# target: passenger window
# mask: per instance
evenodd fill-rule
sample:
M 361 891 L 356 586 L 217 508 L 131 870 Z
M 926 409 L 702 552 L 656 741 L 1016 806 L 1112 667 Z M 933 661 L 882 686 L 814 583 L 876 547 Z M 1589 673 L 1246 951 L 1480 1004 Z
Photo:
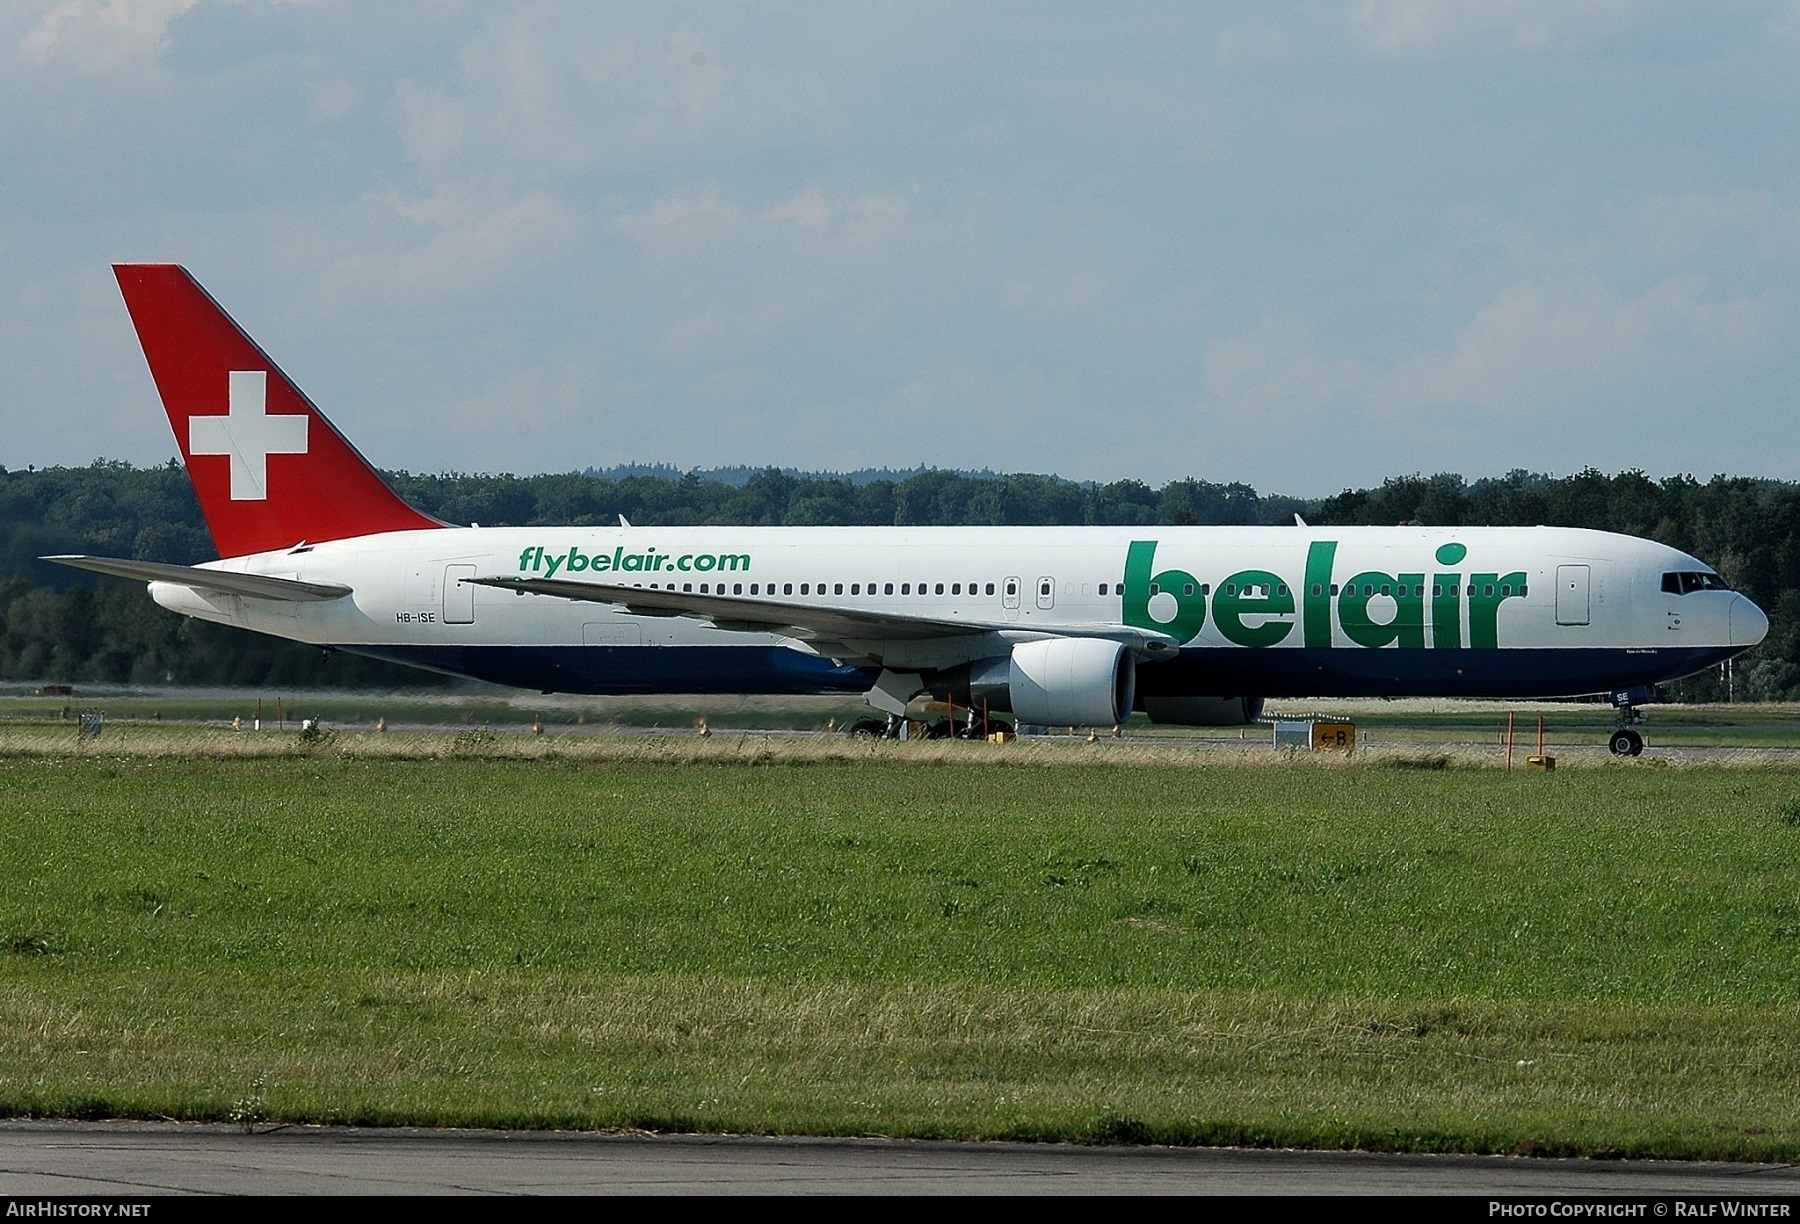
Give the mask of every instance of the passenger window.
M 693 587 L 691 583 L 684 583 L 682 588 L 684 592 L 690 593 L 693 591 Z M 673 584 L 671 584 L 671 589 L 673 589 Z
M 1329 592 L 1332 597 L 1338 596 L 1340 591 L 1339 584 L 1332 583 L 1329 588 Z
M 800 593 L 802 596 L 809 594 L 809 584 L 803 582 L 800 586 Z
M 1493 584 L 1485 584 L 1483 590 L 1484 597 L 1492 597 L 1494 593 L 1494 588 Z
M 833 593 L 837 595 L 843 595 L 843 584 L 841 583 L 834 584 Z
M 990 582 L 986 584 L 985 593 L 989 596 L 995 595 L 995 584 Z
M 1236 593 L 1236 584 L 1227 584 L 1224 588 L 1224 594 L 1228 596 L 1234 596 Z
M 1010 596 L 1016 595 L 1018 592 L 1016 583 L 1012 581 L 1008 581 L 1006 585 L 1006 594 Z
M 935 587 L 935 592 L 938 596 L 944 594 L 944 583 L 937 583 Z
M 1502 584 L 1500 587 L 1500 594 L 1502 598 L 1510 597 L 1512 593 L 1510 584 Z
M 911 592 L 911 583 L 901 583 L 900 592 L 903 595 L 909 595 Z
M 951 587 L 951 595 L 960 595 L 962 588 L 960 583 L 953 583 Z
M 860 584 L 853 583 L 851 585 L 850 594 L 855 595 L 860 594 Z
M 890 595 L 894 594 L 894 585 L 892 582 L 885 584 L 884 594 Z
M 1098 594 L 1104 596 L 1108 594 L 1108 583 L 1100 583 L 1098 586 Z
M 1161 593 L 1159 584 L 1152 582 L 1149 587 L 1149 594 L 1153 597 Z
M 1432 594 L 1434 598 L 1442 596 L 1443 588 L 1442 584 L 1433 584 L 1432 589 Z
M 1183 587 L 1183 591 L 1184 597 L 1192 597 L 1195 593 L 1195 587 L 1193 583 L 1186 583 Z

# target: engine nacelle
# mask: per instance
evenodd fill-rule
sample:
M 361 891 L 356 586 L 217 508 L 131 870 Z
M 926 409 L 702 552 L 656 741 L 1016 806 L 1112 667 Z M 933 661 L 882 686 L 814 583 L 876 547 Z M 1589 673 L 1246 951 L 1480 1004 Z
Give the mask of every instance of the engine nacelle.
M 1143 710 L 1153 722 L 1166 725 L 1195 726 L 1235 726 L 1252 724 L 1261 716 L 1264 700 L 1258 697 L 1145 696 L 1142 701 Z
M 1126 721 L 1133 707 L 1136 676 L 1135 657 L 1120 643 L 1096 639 L 1061 638 L 1018 644 L 1007 659 L 992 659 L 973 665 L 970 672 L 971 701 L 998 710 L 1009 709 L 1021 723 L 1051 726 L 1112 726 Z

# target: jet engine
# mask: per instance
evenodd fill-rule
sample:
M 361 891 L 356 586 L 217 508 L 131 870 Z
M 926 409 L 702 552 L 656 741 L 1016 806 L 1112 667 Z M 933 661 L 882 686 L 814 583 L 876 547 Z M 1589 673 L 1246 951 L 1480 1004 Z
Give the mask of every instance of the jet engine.
M 1136 672 L 1134 656 L 1123 644 L 1099 639 L 1057 638 L 1017 644 L 1008 657 L 981 660 L 942 677 L 930 687 L 936 695 L 979 709 L 1012 712 L 1021 723 L 1051 726 L 1113 726 L 1129 718 L 1134 703 Z

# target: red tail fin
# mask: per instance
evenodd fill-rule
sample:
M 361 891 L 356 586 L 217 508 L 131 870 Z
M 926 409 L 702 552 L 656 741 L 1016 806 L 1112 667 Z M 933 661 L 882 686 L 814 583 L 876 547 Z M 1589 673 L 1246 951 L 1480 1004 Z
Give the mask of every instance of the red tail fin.
M 114 270 L 205 517 L 220 554 L 227 557 L 382 532 L 443 526 L 405 504 L 387 483 L 182 267 L 165 264 L 116 265 Z

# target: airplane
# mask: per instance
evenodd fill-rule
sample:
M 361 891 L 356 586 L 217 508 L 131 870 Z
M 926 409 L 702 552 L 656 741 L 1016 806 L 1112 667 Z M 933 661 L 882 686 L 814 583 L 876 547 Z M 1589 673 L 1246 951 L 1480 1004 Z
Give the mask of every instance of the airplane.
M 410 507 L 181 265 L 138 263 L 113 268 L 220 559 L 194 567 L 74 554 L 45 560 L 145 582 L 157 604 L 187 616 L 500 685 L 579 694 L 861 693 L 877 713 L 867 728 L 896 733 L 911 702 L 924 695 L 966 713 L 965 733 L 1000 712 L 1026 725 L 1116 727 L 1140 709 L 1158 724 L 1216 725 L 1254 722 L 1265 698 L 1426 697 L 1520 699 L 1609 694 L 1621 720 L 1608 745 L 1620 756 L 1642 753 L 1641 710 L 1656 685 L 1715 666 L 1763 640 L 1767 616 L 1704 562 L 1660 543 L 1602 531 L 1547 527 L 1292 527 L 835 527 L 631 526 L 488 527 L 445 524 Z

